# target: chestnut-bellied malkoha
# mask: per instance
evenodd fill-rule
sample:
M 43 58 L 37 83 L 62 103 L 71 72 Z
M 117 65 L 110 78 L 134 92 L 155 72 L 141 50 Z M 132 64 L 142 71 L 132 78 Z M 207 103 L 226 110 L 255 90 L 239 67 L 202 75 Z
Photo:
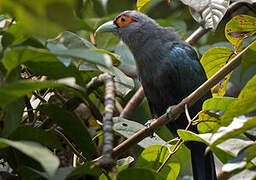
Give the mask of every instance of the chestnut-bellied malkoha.
M 179 37 L 171 27 L 162 27 L 155 22 L 154 20 L 142 13 L 135 11 L 125 11 L 118 15 L 115 19 L 100 26 L 95 32 L 111 32 L 123 40 L 128 46 L 134 56 L 136 63 L 138 75 L 149 103 L 152 114 L 159 117 L 165 113 L 168 107 L 178 104 L 180 101 L 191 93 L 207 79 L 203 68 L 198 60 L 197 54 L 193 48 L 183 41 L 181 41 Z M 209 180 L 216 179 L 214 160 L 211 152 L 205 154 L 206 144 L 195 142 L 190 142 L 185 144 L 191 151 L 193 174 L 195 180 Z M 177 129 L 184 129 L 188 122 L 183 112 L 179 118 L 172 123 L 167 124 L 167 126 L 172 132 L 176 134 Z M 190 108 L 190 115 L 193 117 L 200 111 L 204 100 L 211 97 L 211 93 L 209 92 Z M 190 130 L 197 133 L 196 127 L 191 127 Z

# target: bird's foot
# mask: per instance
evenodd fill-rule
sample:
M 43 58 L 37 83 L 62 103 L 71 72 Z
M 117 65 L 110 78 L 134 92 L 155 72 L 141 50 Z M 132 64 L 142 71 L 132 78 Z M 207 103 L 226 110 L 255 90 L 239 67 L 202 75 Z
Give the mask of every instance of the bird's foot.
M 154 119 L 150 120 L 148 120 L 145 124 L 146 127 L 150 132 L 151 130 L 151 133 L 150 137 L 153 138 L 154 136 L 154 131 L 153 133 L 150 128 L 151 123 L 156 120 Z
M 173 116 L 171 112 L 172 110 L 175 106 L 174 104 L 173 106 L 169 106 L 166 111 L 166 114 L 169 122 L 176 121 L 174 120 L 178 119 L 179 116 L 175 117 Z

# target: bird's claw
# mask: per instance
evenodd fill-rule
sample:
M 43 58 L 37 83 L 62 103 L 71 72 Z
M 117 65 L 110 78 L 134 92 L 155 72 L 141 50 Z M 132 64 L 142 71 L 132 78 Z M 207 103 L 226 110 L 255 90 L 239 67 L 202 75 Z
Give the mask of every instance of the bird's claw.
M 154 131 L 153 133 L 150 128 L 151 123 L 155 120 L 148 120 L 145 124 L 146 127 L 150 132 L 151 130 L 151 133 L 150 137 L 153 138 L 154 136 Z

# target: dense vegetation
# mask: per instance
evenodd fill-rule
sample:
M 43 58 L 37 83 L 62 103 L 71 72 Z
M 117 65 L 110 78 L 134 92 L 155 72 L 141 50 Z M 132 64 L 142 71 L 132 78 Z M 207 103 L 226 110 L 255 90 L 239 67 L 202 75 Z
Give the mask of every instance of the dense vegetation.
M 0 179 L 22 179 L 26 180 L 43 179 L 59 180 L 70 179 L 163 179 L 192 178 L 189 150 L 182 143 L 186 141 L 199 141 L 207 144 L 216 156 L 216 164 L 219 177 L 238 179 L 245 176 L 249 179 L 256 178 L 256 143 L 256 115 L 256 46 L 255 42 L 256 24 L 255 5 L 251 2 L 222 0 L 219 4 L 208 4 L 203 10 L 198 12 L 199 1 L 190 1 L 182 0 L 187 6 L 176 0 L 169 1 L 163 0 L 122 0 L 39 0 L 35 1 L 17 0 L 1 0 L 0 5 L 0 153 L 1 160 Z M 200 134 L 195 134 L 187 130 L 178 130 L 180 140 L 176 138 L 162 125 L 153 138 L 148 137 L 137 143 L 136 137 L 130 137 L 145 127 L 144 123 L 152 118 L 146 101 L 141 90 L 136 93 L 140 86 L 133 57 L 126 45 L 111 34 L 94 34 L 97 27 L 126 9 L 137 9 L 147 14 L 163 26 L 173 26 L 185 41 L 194 32 L 195 38 L 187 41 L 197 49 L 202 64 L 211 83 L 201 88 L 212 90 L 213 98 L 205 101 L 201 112 L 187 124 L 197 126 Z M 221 12 L 212 11 L 206 16 L 201 14 L 208 6 L 221 8 Z M 114 121 L 113 134 L 110 126 L 106 125 L 103 133 L 103 121 Z M 171 157 L 160 172 L 156 172 L 171 152 Z M 107 148 L 121 144 L 120 148 L 115 148 L 112 155 Z M 126 137 L 135 141 L 124 146 Z M 204 91 L 198 91 L 193 97 L 203 96 Z M 113 138 L 113 145 L 105 142 L 108 137 Z M 207 31 L 202 28 L 195 32 L 200 25 L 213 30 Z M 193 103 L 189 97 L 186 102 Z M 192 16 L 196 19 L 200 24 L 193 20 Z M 218 82 L 213 77 L 222 80 Z M 115 101 L 109 101 L 110 96 Z

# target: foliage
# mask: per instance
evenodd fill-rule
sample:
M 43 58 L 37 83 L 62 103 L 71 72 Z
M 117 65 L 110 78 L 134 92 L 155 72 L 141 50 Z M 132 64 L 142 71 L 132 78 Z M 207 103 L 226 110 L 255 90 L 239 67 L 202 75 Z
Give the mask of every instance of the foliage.
M 136 75 L 136 69 L 133 56 L 125 44 L 112 35 L 108 34 L 94 36 L 95 29 L 102 23 L 113 18 L 122 11 L 128 9 L 137 9 L 148 14 L 163 26 L 174 26 L 185 40 L 198 26 L 192 19 L 184 5 L 177 1 L 173 0 L 167 6 L 167 0 L 152 0 L 124 1 L 110 0 L 106 1 L 78 0 L 40 0 L 33 2 L 22 0 L 1 0 L 0 5 L 0 138 L 0 155 L 5 167 L 9 168 L 8 175 L 28 180 L 41 179 L 57 180 L 86 178 L 103 179 L 137 179 L 141 178 L 154 179 L 173 179 L 191 176 L 190 151 L 182 144 L 159 174 L 156 171 L 169 154 L 177 141 L 164 127 L 157 131 L 153 138 L 147 137 L 123 154 L 125 158 L 117 160 L 115 167 L 116 171 L 111 172 L 96 165 L 93 160 L 101 156 L 103 136 L 102 123 L 104 108 L 104 97 L 105 91 L 103 86 L 90 87 L 91 82 L 101 74 L 107 72 L 113 75 L 116 89 L 116 96 L 114 125 L 115 145 L 119 142 L 144 128 L 144 124 L 150 115 L 145 99 L 133 115 L 132 121 L 118 117 L 127 103 L 134 94 L 140 85 Z M 255 60 L 256 44 L 254 39 L 256 18 L 248 15 L 240 15 L 233 17 L 228 23 L 225 18 L 221 24 L 220 22 L 228 7 L 229 1 L 220 1 L 220 4 L 214 2 L 206 4 L 201 1 L 181 1 L 190 6 L 193 17 L 197 18 L 199 13 L 203 13 L 204 19 L 198 19 L 205 26 L 217 31 L 202 38 L 196 45 L 209 50 L 204 53 L 200 60 L 206 72 L 208 79 L 234 58 L 242 49 L 250 44 L 241 61 L 240 71 L 236 70 L 226 76 L 222 81 L 212 88 L 214 97 L 205 101 L 202 110 L 194 121 L 201 134 L 196 134 L 186 130 L 178 130 L 179 137 L 184 141 L 197 141 L 205 143 L 221 161 L 224 165 L 218 168 L 236 178 L 248 172 L 248 179 L 256 178 L 255 164 L 256 150 L 255 140 L 256 82 Z M 238 81 L 242 88 L 237 90 L 234 83 Z M 244 83 L 239 79 L 247 79 Z M 220 11 L 215 11 L 218 6 Z

